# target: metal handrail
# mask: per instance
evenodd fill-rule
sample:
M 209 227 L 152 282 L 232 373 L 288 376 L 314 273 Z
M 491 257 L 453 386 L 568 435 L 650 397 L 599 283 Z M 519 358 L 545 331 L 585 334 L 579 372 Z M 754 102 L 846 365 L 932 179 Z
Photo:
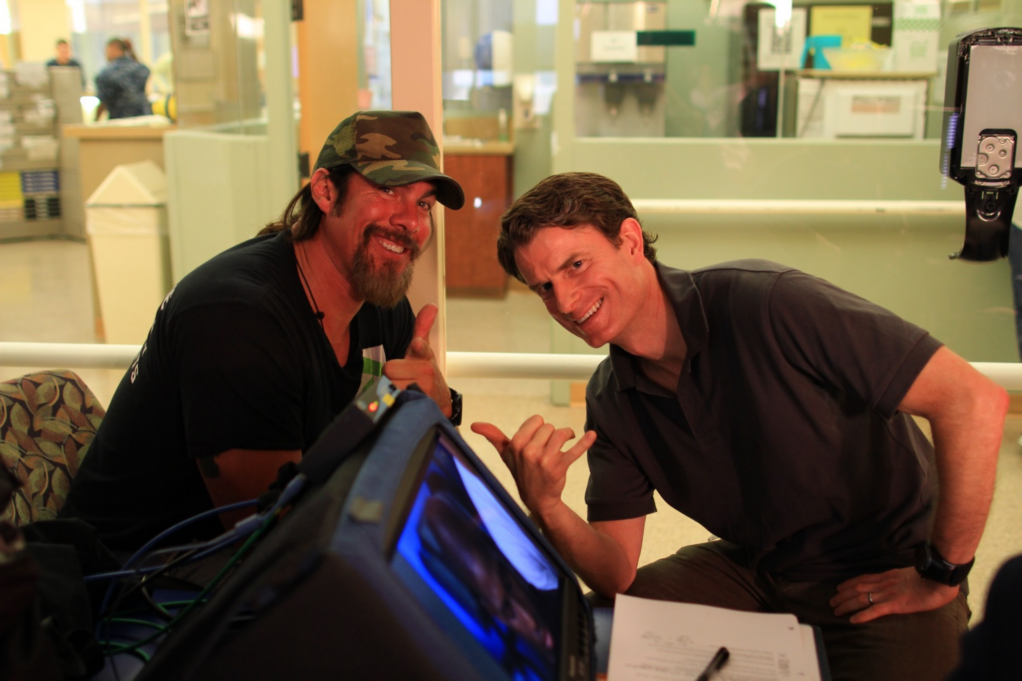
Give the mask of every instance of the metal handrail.
M 586 381 L 606 355 L 529 353 L 447 352 L 447 377 L 452 378 L 522 378 L 548 380 L 557 379 Z M 133 345 L 52 343 L 0 342 L 0 366 L 21 367 L 122 369 L 129 366 L 137 354 L 140 347 Z M 1022 363 L 973 362 L 975 368 L 1009 391 L 1022 391 Z
M 139 351 L 139 346 L 133 345 L 57 343 L 0 342 L 0 366 L 18 367 L 121 369 L 127 368 Z
M 902 215 L 906 214 L 927 215 L 964 215 L 964 200 L 810 200 L 776 199 L 635 199 L 631 201 L 639 215 L 729 214 L 773 214 L 852 215 L 860 214 L 872 215 L 883 214 Z

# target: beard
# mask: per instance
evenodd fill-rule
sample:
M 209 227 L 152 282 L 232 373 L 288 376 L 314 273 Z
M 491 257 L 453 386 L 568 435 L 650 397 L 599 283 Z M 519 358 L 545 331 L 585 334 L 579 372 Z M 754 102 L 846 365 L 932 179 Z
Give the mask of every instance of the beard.
M 362 241 L 357 248 L 352 261 L 353 284 L 355 291 L 363 300 L 382 308 L 393 308 L 402 300 L 409 289 L 413 273 L 415 260 L 419 257 L 421 250 L 417 243 L 403 233 L 387 230 L 377 225 L 370 225 L 365 231 Z M 375 263 L 367 250 L 372 236 L 379 236 L 395 243 L 409 251 L 410 261 L 406 264 L 387 260 L 381 263 Z

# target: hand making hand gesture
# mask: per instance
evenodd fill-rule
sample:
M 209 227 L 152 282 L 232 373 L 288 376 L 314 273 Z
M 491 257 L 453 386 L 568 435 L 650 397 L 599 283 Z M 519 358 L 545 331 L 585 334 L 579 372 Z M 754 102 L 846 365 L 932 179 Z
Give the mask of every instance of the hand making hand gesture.
M 387 361 L 383 368 L 383 374 L 399 388 L 403 389 L 414 383 L 427 395 L 435 401 L 445 416 L 450 417 L 452 413 L 452 405 L 450 392 L 430 347 L 428 337 L 439 310 L 435 304 L 426 304 L 419 312 L 415 320 L 413 335 L 405 354 L 404 358 Z
M 544 514 L 560 503 L 568 468 L 586 452 L 596 440 L 596 433 L 588 430 L 571 448 L 563 449 L 566 443 L 576 437 L 572 428 L 556 428 L 536 415 L 529 418 L 519 429 L 512 438 L 508 438 L 496 425 L 482 422 L 472 423 L 471 430 L 483 436 L 497 449 L 515 480 L 522 501 L 529 510 L 542 518 Z

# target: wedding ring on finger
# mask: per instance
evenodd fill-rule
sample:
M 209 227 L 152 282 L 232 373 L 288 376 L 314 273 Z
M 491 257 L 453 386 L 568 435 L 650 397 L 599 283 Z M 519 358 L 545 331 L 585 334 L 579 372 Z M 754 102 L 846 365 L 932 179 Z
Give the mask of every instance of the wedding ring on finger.
M 871 606 L 875 605 L 871 592 L 867 592 L 867 599 L 869 603 L 870 607 Z

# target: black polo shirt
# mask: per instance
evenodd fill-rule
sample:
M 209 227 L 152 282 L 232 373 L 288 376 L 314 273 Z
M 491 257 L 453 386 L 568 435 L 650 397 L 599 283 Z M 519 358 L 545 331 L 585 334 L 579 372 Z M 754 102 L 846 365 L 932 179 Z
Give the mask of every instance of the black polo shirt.
M 810 275 L 766 261 L 746 260 L 688 272 L 657 265 L 659 281 L 675 312 L 688 349 L 676 395 L 664 390 L 637 371 L 634 357 L 615 345 L 587 387 L 587 426 L 599 435 L 588 456 L 591 474 L 586 496 L 589 521 L 627 519 L 655 512 L 653 493 L 718 536 L 749 549 L 754 563 L 763 571 L 792 580 L 838 579 L 865 572 L 911 565 L 913 546 L 927 537 L 934 502 L 936 477 L 932 447 L 910 416 L 897 412 L 897 406 L 940 344 L 926 332 L 886 310 Z

